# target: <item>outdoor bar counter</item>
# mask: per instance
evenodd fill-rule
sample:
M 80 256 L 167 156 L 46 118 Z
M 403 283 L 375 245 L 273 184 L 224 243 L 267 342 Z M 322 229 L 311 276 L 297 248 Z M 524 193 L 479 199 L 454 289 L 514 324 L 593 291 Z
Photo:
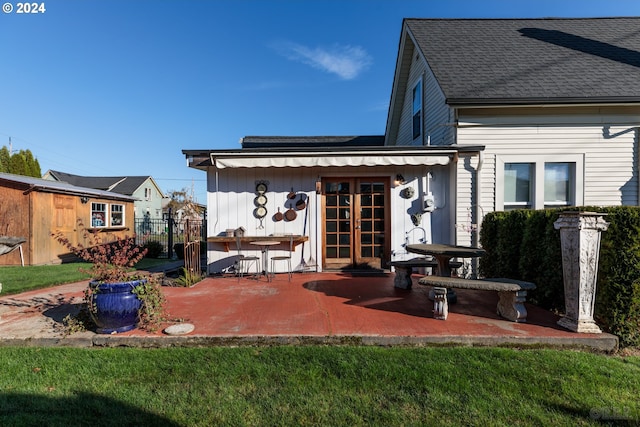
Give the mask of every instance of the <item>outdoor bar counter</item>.
M 239 238 L 242 244 L 249 244 L 250 242 L 269 241 L 277 241 L 284 244 L 288 244 L 290 237 L 293 237 L 293 248 L 302 243 L 308 241 L 308 236 L 296 235 L 290 236 L 290 235 L 256 236 L 248 236 L 246 235 Z M 223 245 L 225 252 L 230 252 L 230 245 L 235 246 L 237 237 L 233 236 L 213 236 L 207 238 L 207 243 L 217 243 Z

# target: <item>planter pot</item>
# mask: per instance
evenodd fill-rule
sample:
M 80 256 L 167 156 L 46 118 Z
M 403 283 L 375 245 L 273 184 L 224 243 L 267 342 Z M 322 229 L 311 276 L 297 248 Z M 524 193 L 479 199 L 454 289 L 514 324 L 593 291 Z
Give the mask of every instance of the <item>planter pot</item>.
M 91 312 L 94 321 L 98 327 L 96 332 L 102 334 L 107 334 L 123 332 L 131 330 L 137 327 L 139 317 L 138 312 L 141 306 L 141 302 L 136 295 L 132 292 L 135 287 L 147 281 L 145 280 L 136 280 L 132 281 L 119 283 L 104 283 L 90 282 L 93 291 L 91 302 L 94 308 Z

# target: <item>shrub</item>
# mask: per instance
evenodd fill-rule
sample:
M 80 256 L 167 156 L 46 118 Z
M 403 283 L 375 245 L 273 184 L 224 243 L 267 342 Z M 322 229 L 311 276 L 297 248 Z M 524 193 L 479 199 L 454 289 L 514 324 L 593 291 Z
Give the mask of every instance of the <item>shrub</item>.
M 179 260 L 183 260 L 184 258 L 184 250 L 185 246 L 184 243 L 176 243 L 173 248 L 174 250 L 174 252 Z
M 177 243 L 173 245 L 174 251 L 174 252 L 179 260 L 185 259 L 184 258 L 185 243 Z M 207 242 L 203 241 L 200 241 L 200 254 L 205 254 L 207 250 Z
M 162 254 L 164 251 L 164 247 L 161 242 L 157 241 L 147 241 L 143 246 L 143 248 L 147 250 L 146 257 L 149 258 L 159 258 Z
M 564 283 L 563 279 L 560 234 L 553 225 L 563 208 L 537 211 L 492 212 L 485 216 L 480 235 L 480 243 L 487 253 L 480 261 L 480 274 L 485 277 L 510 277 L 534 282 L 538 288 L 530 293 L 529 301 L 545 309 L 564 311 Z M 611 224 L 602 235 L 594 318 L 605 331 L 618 335 L 621 347 L 640 346 L 640 208 L 627 206 L 615 207 L 584 207 L 579 210 L 606 213 L 605 220 Z

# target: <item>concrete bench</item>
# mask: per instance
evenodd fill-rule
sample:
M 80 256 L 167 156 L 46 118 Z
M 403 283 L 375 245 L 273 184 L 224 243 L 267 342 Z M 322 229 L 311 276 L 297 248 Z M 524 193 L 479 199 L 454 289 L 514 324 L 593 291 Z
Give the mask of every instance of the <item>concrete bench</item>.
M 434 295 L 434 318 L 442 320 L 446 320 L 448 313 L 447 289 L 468 289 L 494 291 L 498 292 L 499 298 L 497 309 L 497 314 L 509 320 L 520 323 L 526 322 L 527 313 L 524 303 L 526 299 L 527 291 L 537 288 L 534 283 L 511 279 L 497 278 L 477 280 L 452 277 L 426 276 L 418 280 L 419 285 L 433 286 Z
M 437 261 L 433 259 L 419 258 L 414 258 L 410 260 L 392 261 L 388 264 L 395 269 L 394 287 L 402 289 L 412 289 L 412 281 L 411 277 L 414 268 L 424 268 L 431 267 L 435 273 L 437 266 Z M 452 269 L 457 269 L 463 264 L 460 262 L 451 262 L 450 265 Z

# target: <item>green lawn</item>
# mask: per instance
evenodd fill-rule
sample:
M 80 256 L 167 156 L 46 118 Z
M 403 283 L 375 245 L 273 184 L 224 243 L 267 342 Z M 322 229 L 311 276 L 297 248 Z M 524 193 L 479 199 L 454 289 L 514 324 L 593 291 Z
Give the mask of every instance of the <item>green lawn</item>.
M 221 425 L 308 426 L 398 425 L 573 426 L 599 425 L 606 418 L 631 425 L 640 422 L 640 405 L 637 394 L 640 389 L 640 357 L 617 357 L 570 351 L 460 348 L 278 347 L 131 349 L 6 348 L 0 348 L 0 417 L 3 425 L 94 426 L 158 425 L 203 426 Z
M 1 295 L 15 294 L 31 290 L 44 288 L 61 284 L 77 282 L 88 279 L 89 276 L 79 271 L 81 267 L 87 269 L 91 265 L 87 263 L 70 263 L 66 264 L 37 266 L 4 266 L 0 267 L 0 283 L 2 283 L 2 291 Z M 155 259 L 145 258 L 136 265 L 136 269 L 143 269 L 155 265 L 167 263 L 168 259 Z

